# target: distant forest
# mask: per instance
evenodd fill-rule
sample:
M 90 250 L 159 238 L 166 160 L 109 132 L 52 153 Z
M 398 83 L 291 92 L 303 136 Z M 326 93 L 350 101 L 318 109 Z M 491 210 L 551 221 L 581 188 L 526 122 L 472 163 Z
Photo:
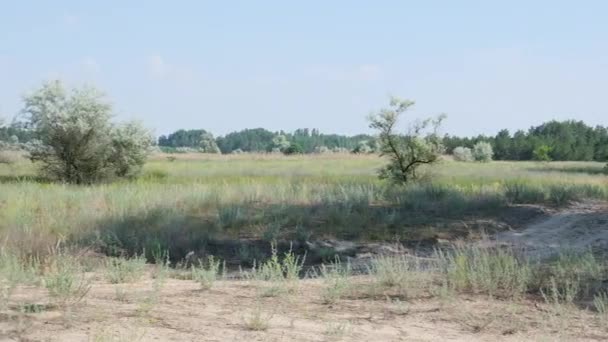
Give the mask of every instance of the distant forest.
M 370 153 L 376 150 L 375 137 L 363 134 L 352 136 L 320 133 L 317 129 L 299 129 L 292 132 L 274 132 L 261 128 L 243 130 L 216 137 L 209 132 L 202 129 L 188 130 L 179 130 L 166 136 L 159 136 L 158 147 L 166 152 L 188 152 L 225 153 L 287 151 L 303 153 L 347 152 Z M 580 121 L 550 121 L 526 130 L 519 130 L 513 133 L 503 129 L 495 136 L 460 137 L 445 135 L 443 140 L 447 153 L 451 153 L 456 147 L 462 146 L 471 148 L 479 141 L 489 142 L 494 148 L 494 160 L 534 160 L 538 148 L 547 151 L 551 160 L 562 161 L 608 161 L 608 128 L 601 126 L 591 127 Z M 35 139 L 27 129 L 16 124 L 0 127 L 0 141 L 7 143 L 27 143 Z

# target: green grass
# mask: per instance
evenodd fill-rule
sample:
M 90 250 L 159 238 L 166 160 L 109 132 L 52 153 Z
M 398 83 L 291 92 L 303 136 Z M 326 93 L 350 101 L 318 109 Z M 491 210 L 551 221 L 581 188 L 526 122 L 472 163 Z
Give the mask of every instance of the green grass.
M 272 240 L 301 240 L 327 237 L 372 240 L 425 238 L 414 227 L 433 227 L 440 230 L 445 220 L 457 220 L 464 217 L 490 215 L 510 204 L 532 203 L 563 206 L 573 200 L 589 198 L 608 199 L 608 177 L 599 173 L 604 165 L 600 163 L 574 162 L 539 163 L 526 162 L 461 163 L 446 161 L 433 170 L 433 182 L 424 181 L 404 188 L 390 186 L 378 180 L 375 171 L 384 163 L 379 157 L 345 155 L 284 157 L 259 155 L 215 156 L 180 155 L 173 163 L 160 156 L 147 164 L 142 177 L 134 181 L 83 187 L 45 183 L 35 179 L 35 168 L 27 162 L 0 166 L 0 244 L 20 250 L 23 254 L 39 254 L 60 243 L 93 246 L 111 255 L 129 255 L 161 249 L 168 250 L 173 258 L 183 257 L 188 251 L 206 248 L 217 255 L 209 241 L 242 237 Z

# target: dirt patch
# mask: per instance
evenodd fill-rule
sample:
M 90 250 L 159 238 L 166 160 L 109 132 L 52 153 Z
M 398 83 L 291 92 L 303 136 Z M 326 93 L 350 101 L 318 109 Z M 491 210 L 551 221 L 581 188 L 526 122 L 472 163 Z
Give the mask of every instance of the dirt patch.
M 597 327 L 589 326 L 594 319 L 590 313 L 581 310 L 557 322 L 547 319 L 545 309 L 525 301 L 507 302 L 481 297 L 457 297 L 449 299 L 427 298 L 413 299 L 400 302 L 388 299 L 377 300 L 356 298 L 345 299 L 330 305 L 324 304 L 320 296 L 324 287 L 323 281 L 312 279 L 301 281 L 293 292 L 287 295 L 269 298 L 259 297 L 256 284 L 244 281 L 219 281 L 211 290 L 201 291 L 196 283 L 190 281 L 170 279 L 159 293 L 158 300 L 152 304 L 145 302 L 152 292 L 153 280 L 149 279 L 133 284 L 107 284 L 99 281 L 94 284 L 85 301 L 69 312 L 51 311 L 28 314 L 0 324 L 0 341 L 278 341 L 493 341 L 554 340 L 575 341 L 600 340 L 606 337 Z M 42 292 L 21 288 L 18 298 L 44 304 L 49 300 Z M 250 322 L 257 314 L 266 326 L 261 331 L 253 331 Z M 351 281 L 365 283 L 365 277 L 355 277 Z M 123 291 L 119 299 L 117 289 Z
M 526 248 L 529 252 L 544 255 L 549 254 L 553 251 L 564 248 L 579 251 L 591 248 L 600 251 L 608 251 L 608 203 L 588 201 L 575 204 L 566 209 L 551 213 L 547 216 L 532 223 L 521 229 L 505 231 L 495 235 L 495 240 L 500 243 L 505 243 Z

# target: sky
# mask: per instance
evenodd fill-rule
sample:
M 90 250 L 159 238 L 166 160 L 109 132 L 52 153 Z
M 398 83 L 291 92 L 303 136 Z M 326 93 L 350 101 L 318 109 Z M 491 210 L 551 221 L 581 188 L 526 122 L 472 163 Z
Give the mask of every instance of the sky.
M 0 1 L 0 116 L 10 118 L 22 108 L 22 96 L 40 86 L 45 80 L 60 79 L 73 88 L 87 83 L 103 90 L 113 104 L 117 120 L 140 120 L 158 135 L 181 129 L 206 129 L 218 135 L 246 128 L 262 127 L 275 131 L 309 127 L 328 133 L 354 134 L 370 132 L 365 116 L 387 105 L 391 94 L 417 102 L 405 120 L 447 113 L 443 132 L 456 135 L 494 134 L 501 129 L 525 129 L 548 120 L 577 119 L 592 125 L 608 125 L 608 1 L 456 1 L 320 0 L 298 1 L 60 1 Z

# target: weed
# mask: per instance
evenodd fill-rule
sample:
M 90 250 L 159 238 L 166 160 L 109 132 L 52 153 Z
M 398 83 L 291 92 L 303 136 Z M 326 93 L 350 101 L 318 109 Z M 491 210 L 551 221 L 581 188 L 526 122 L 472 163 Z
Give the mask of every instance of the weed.
M 333 304 L 347 295 L 351 288 L 351 280 L 348 278 L 352 275 L 350 263 L 342 264 L 338 257 L 330 266 L 323 264 L 320 268 L 320 277 L 324 280 L 325 286 L 322 296 L 323 303 L 328 304 Z
M 144 256 L 141 256 L 137 256 L 129 259 L 112 257 L 107 260 L 105 264 L 105 276 L 108 282 L 113 284 L 134 282 L 140 279 L 146 271 L 146 260 Z
M 192 266 L 191 269 L 192 279 L 200 284 L 202 289 L 206 290 L 210 289 L 218 278 L 220 274 L 220 268 L 221 262 L 212 256 L 208 256 L 207 262 L 199 262 L 199 266 Z
M 351 325 L 350 322 L 328 322 L 326 325 L 324 333 L 325 335 L 333 338 L 340 339 L 344 337 L 349 333 L 351 329 Z
M 516 297 L 522 296 L 527 290 L 531 281 L 532 273 L 532 268 L 527 260 L 522 257 L 517 257 L 513 249 L 491 248 L 485 248 L 477 246 L 456 246 L 450 251 L 437 251 L 436 253 L 446 284 L 456 291 L 467 291 L 475 293 L 483 293 L 491 296 Z
M 68 308 L 79 303 L 87 294 L 91 287 L 91 280 L 87 278 L 86 274 L 82 267 L 74 257 L 61 253 L 53 257 L 49 266 L 43 277 L 44 284 L 48 291 L 50 296 L 56 299 L 59 305 L 64 308 Z

